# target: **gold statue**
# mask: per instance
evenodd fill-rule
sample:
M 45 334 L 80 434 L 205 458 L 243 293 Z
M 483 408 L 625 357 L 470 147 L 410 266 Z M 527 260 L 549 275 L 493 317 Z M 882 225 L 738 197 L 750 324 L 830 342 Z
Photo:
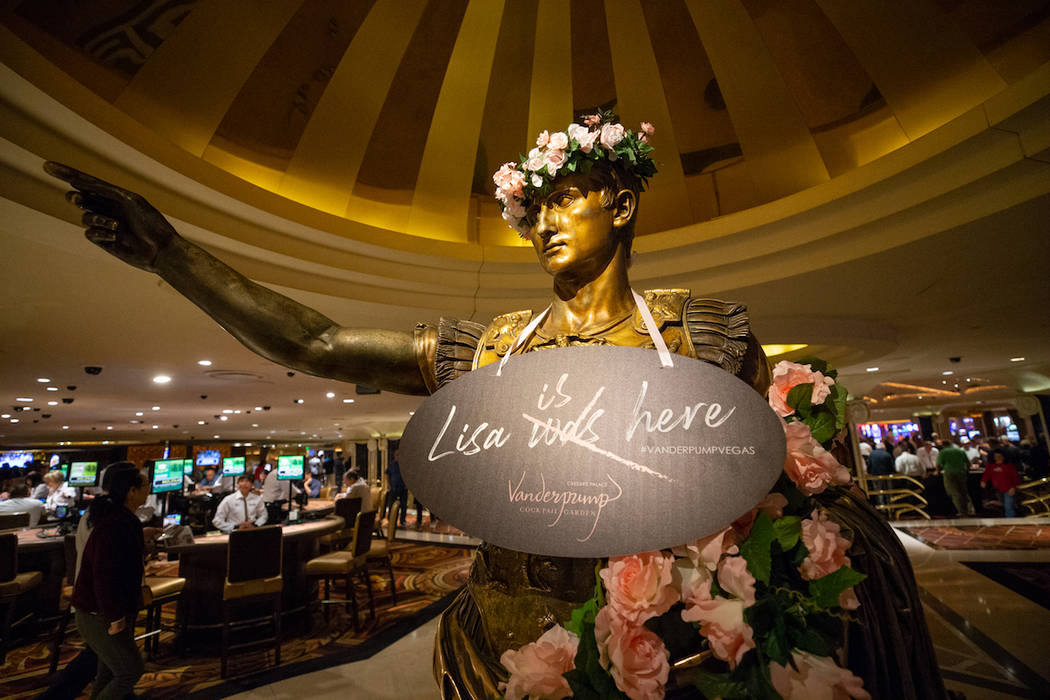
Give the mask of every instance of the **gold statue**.
M 529 337 L 517 340 L 534 316 L 532 311 L 507 312 L 487 325 L 443 318 L 438 324 L 419 324 L 413 332 L 345 328 L 311 309 L 251 281 L 179 235 L 157 210 L 140 196 L 63 165 L 47 162 L 45 170 L 76 188 L 66 198 L 83 209 L 87 239 L 127 263 L 160 276 L 253 351 L 277 363 L 308 373 L 407 394 L 425 395 L 473 369 L 516 352 L 571 345 L 600 344 L 653 347 L 630 285 L 628 270 L 641 189 L 655 169 L 648 157 L 647 124 L 636 135 L 599 114 L 563 133 L 541 135 L 543 149 L 532 149 L 529 167 L 504 166 L 494 179 L 506 220 L 532 242 L 541 265 L 554 279 L 551 305 Z M 435 673 L 445 698 L 489 698 L 508 675 L 498 662 L 503 651 L 529 643 L 591 596 L 595 581 L 595 561 L 530 555 L 485 544 L 476 553 L 467 587 L 443 615 L 435 649 Z M 872 621 L 887 617 L 885 628 L 850 631 L 860 650 L 855 670 L 875 697 L 940 697 L 944 695 L 907 561 L 893 534 L 864 501 L 840 495 L 841 509 L 855 513 L 850 525 L 882 531 L 864 542 L 867 552 L 854 558 L 877 568 L 888 560 L 904 570 L 878 577 L 897 594 L 857 592 Z M 670 352 L 705 360 L 733 373 L 764 394 L 769 384 L 769 369 L 742 305 L 711 299 L 692 298 L 686 289 L 646 290 L 643 297 Z M 890 646 L 902 657 L 887 666 L 879 651 Z

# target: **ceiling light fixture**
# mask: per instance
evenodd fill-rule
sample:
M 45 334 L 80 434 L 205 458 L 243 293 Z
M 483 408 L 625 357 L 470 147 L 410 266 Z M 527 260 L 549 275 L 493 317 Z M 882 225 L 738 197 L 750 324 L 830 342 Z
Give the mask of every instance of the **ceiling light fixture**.
M 68 424 L 67 425 L 62 426 L 63 431 L 64 430 L 68 430 L 69 428 Z
M 19 423 L 19 419 L 13 418 L 11 420 L 10 418 L 10 423 L 14 424 Z
M 10 414 L 6 413 L 2 414 L 0 414 L 0 418 L 6 419 L 11 417 Z
M 869 367 L 865 369 L 868 372 L 875 372 L 879 371 L 879 367 Z
M 135 413 L 136 416 L 142 416 L 144 415 L 143 412 L 140 411 Z
M 152 382 L 159 384 L 166 384 L 171 382 L 171 377 L 167 375 L 158 375 L 153 378 Z
M 21 402 L 32 402 L 34 398 L 24 397 L 16 397 L 16 401 Z
M 1012 357 L 1014 358 L 1010 358 L 1010 362 L 1020 362 L 1025 360 L 1027 358 L 1023 357 Z
M 206 421 L 202 420 L 198 420 L 198 422 L 196 422 L 200 425 L 205 425 L 206 423 Z
M 152 405 L 151 410 L 155 411 L 159 411 L 160 410 L 160 406 L 153 406 Z
M 51 379 L 49 378 L 41 377 L 36 379 L 36 381 L 40 383 L 50 383 Z
M 257 428 L 258 428 L 260 424 L 254 423 L 250 425 L 252 426 L 250 427 Z
M 212 436 L 215 439 L 219 439 L 220 437 L 220 435 L 216 434 Z
M 59 391 L 59 387 L 53 386 L 49 386 L 45 388 L 47 391 L 51 391 L 55 392 Z
M 207 367 L 212 365 L 212 361 L 204 359 L 205 360 L 199 360 L 197 363 L 198 365 Z
M 234 410 L 230 409 L 223 409 L 222 412 L 224 414 L 232 414 Z
M 258 411 L 262 411 L 263 409 L 263 407 L 261 406 L 256 406 L 254 410 Z
M 351 398 L 344 398 L 342 403 L 351 404 L 355 402 L 355 400 Z
M 304 400 L 300 398 L 294 400 L 294 403 L 299 404 L 303 404 L 304 402 Z
M 222 415 L 224 416 L 220 416 L 220 420 L 223 421 L 228 421 L 228 416 Z
M 954 374 L 954 372 L 950 370 L 945 370 L 947 371 L 943 371 L 942 374 L 944 376 L 949 376 Z
M 152 425 L 152 429 L 157 429 L 160 427 L 157 425 Z
M 333 392 L 328 392 L 324 395 L 327 396 L 325 397 L 330 399 L 335 397 L 335 393 Z

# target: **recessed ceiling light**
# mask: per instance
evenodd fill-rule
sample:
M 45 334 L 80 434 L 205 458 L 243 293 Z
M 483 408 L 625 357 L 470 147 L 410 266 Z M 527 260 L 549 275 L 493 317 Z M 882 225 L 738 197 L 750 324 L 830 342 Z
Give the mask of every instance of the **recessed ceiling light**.
M 55 406 L 59 404 L 59 402 L 57 401 L 49 401 L 48 400 L 47 405 L 51 406 Z
M 254 410 L 258 411 L 262 411 L 263 409 L 263 407 L 261 406 L 256 406 Z
M 103 445 L 108 445 L 109 443 L 109 441 L 107 440 L 102 442 Z
M 15 424 L 15 423 L 19 423 L 19 419 L 13 418 L 11 420 L 10 418 L 10 423 Z
M 152 405 L 151 410 L 155 411 L 159 411 L 160 410 L 160 406 L 153 406 Z
M 260 427 L 259 426 L 259 424 L 255 423 L 254 423 L 250 426 L 254 428 Z
M 51 386 L 49 386 L 45 388 L 47 391 L 51 391 L 55 392 L 59 391 L 59 387 Z
M 230 409 L 223 409 L 222 412 L 224 414 L 232 414 L 234 410 Z
M 240 414 L 243 412 L 240 410 L 234 410 L 234 414 Z
M 1017 362 L 1024 361 L 1026 357 L 1014 357 L 1009 359 L 1012 362 Z
M 202 420 L 198 420 L 198 424 L 201 425 L 205 425 L 206 423 L 206 421 Z
M 152 429 L 157 429 L 160 427 L 157 425 L 152 425 Z
M 171 382 L 171 377 L 167 375 L 158 375 L 153 378 L 152 382 L 159 384 L 166 384 Z
M 304 402 L 304 400 L 300 398 L 299 399 L 295 399 L 294 402 L 297 404 L 303 404 Z
M 10 414 L 4 413 L 5 414 L 0 414 L 0 418 L 2 418 L 6 419 L 11 417 Z
M 407 413 L 411 416 L 414 416 L 415 411 L 410 411 Z
M 64 430 L 68 430 L 69 428 L 68 424 L 67 425 L 62 426 L 63 431 Z
M 354 403 L 355 400 L 351 398 L 344 398 L 343 401 L 343 403 L 345 403 L 349 404 Z
M 228 416 L 222 415 L 224 416 L 220 416 L 220 420 L 223 421 L 228 421 Z
M 49 378 L 41 377 L 36 379 L 36 381 L 40 383 L 48 383 L 52 380 Z
M 942 375 L 945 376 L 953 375 L 955 373 L 954 372 L 950 370 L 946 370 L 942 372 Z
M 113 428 L 113 426 L 107 426 L 106 430 L 112 430 Z
M 128 421 L 132 424 L 139 424 L 142 422 L 138 420 L 130 420 L 132 421 Z
M 879 367 L 869 367 L 865 369 L 868 372 L 875 372 L 879 370 Z
M 135 413 L 136 416 L 142 416 L 144 415 L 143 412 L 140 411 Z
M 330 399 L 335 397 L 335 393 L 333 392 L 328 392 L 324 395 L 327 396 L 325 397 Z
M 212 361 L 204 359 L 205 360 L 200 360 L 196 363 L 201 366 L 210 366 L 212 365 Z
M 16 401 L 21 402 L 32 402 L 34 398 L 24 397 L 18 397 L 17 396 Z
M 212 436 L 214 437 L 212 438 L 219 439 L 220 437 L 220 435 L 216 434 Z

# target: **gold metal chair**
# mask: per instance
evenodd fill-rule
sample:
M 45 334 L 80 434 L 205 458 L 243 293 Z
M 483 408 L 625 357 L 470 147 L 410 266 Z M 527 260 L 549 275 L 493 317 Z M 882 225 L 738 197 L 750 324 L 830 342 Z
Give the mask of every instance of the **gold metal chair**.
M 309 578 L 324 579 L 324 597 L 318 600 L 324 609 L 325 621 L 329 618 L 327 604 L 342 603 L 352 615 L 354 631 L 360 630 L 355 584 L 352 577 L 359 575 L 365 583 L 369 597 L 371 617 L 375 618 L 375 609 L 374 596 L 367 570 L 367 555 L 371 547 L 372 535 L 376 510 L 359 513 L 356 517 L 352 541 L 346 549 L 332 552 L 309 560 L 306 565 L 306 573 Z M 345 586 L 345 595 L 343 601 L 331 599 L 331 583 L 334 578 L 343 578 Z
M 877 476 L 867 475 L 868 488 L 867 493 L 869 497 L 878 496 L 883 497 L 883 502 L 874 504 L 876 509 L 885 512 L 889 520 L 898 520 L 903 513 L 916 513 L 929 521 L 930 517 L 923 506 L 928 506 L 928 500 L 922 495 L 925 490 L 924 484 L 914 477 L 898 474 Z
M 281 525 L 269 526 L 233 531 L 229 537 L 226 579 L 223 588 L 221 656 L 221 677 L 227 677 L 229 652 L 265 646 L 274 648 L 274 666 L 280 666 L 281 615 L 283 584 L 282 572 L 283 536 Z M 274 636 L 233 645 L 229 644 L 231 631 L 260 626 L 268 622 L 272 623 Z M 268 603 L 273 606 L 270 614 L 248 618 L 233 619 L 234 608 Z
M 11 645 L 12 628 L 28 621 L 35 615 L 31 612 L 16 620 L 14 619 L 18 599 L 25 594 L 37 589 L 43 580 L 43 574 L 39 571 L 18 573 L 18 537 L 15 533 L 0 534 L 0 608 L 3 612 L 0 616 L 0 664 L 6 660 L 6 654 Z
M 392 505 L 388 522 L 385 538 L 372 542 L 366 557 L 366 564 L 374 561 L 378 563 L 385 563 L 389 572 L 391 594 L 393 604 L 397 605 L 395 576 L 392 565 L 392 549 L 396 532 L 396 525 L 401 505 L 399 501 Z
M 1045 477 L 1037 480 L 1021 484 L 1016 487 L 1017 504 L 1028 511 L 1027 518 L 1040 518 L 1050 516 L 1050 477 Z

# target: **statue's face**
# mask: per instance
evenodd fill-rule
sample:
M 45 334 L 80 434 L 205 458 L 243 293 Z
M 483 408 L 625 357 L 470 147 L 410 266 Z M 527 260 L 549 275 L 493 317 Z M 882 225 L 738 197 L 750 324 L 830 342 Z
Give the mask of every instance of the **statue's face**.
M 584 275 L 602 270 L 616 254 L 619 240 L 614 231 L 615 209 L 602 206 L 600 187 L 590 178 L 574 174 L 558 180 L 552 193 L 538 205 L 529 235 L 541 265 L 550 275 Z

